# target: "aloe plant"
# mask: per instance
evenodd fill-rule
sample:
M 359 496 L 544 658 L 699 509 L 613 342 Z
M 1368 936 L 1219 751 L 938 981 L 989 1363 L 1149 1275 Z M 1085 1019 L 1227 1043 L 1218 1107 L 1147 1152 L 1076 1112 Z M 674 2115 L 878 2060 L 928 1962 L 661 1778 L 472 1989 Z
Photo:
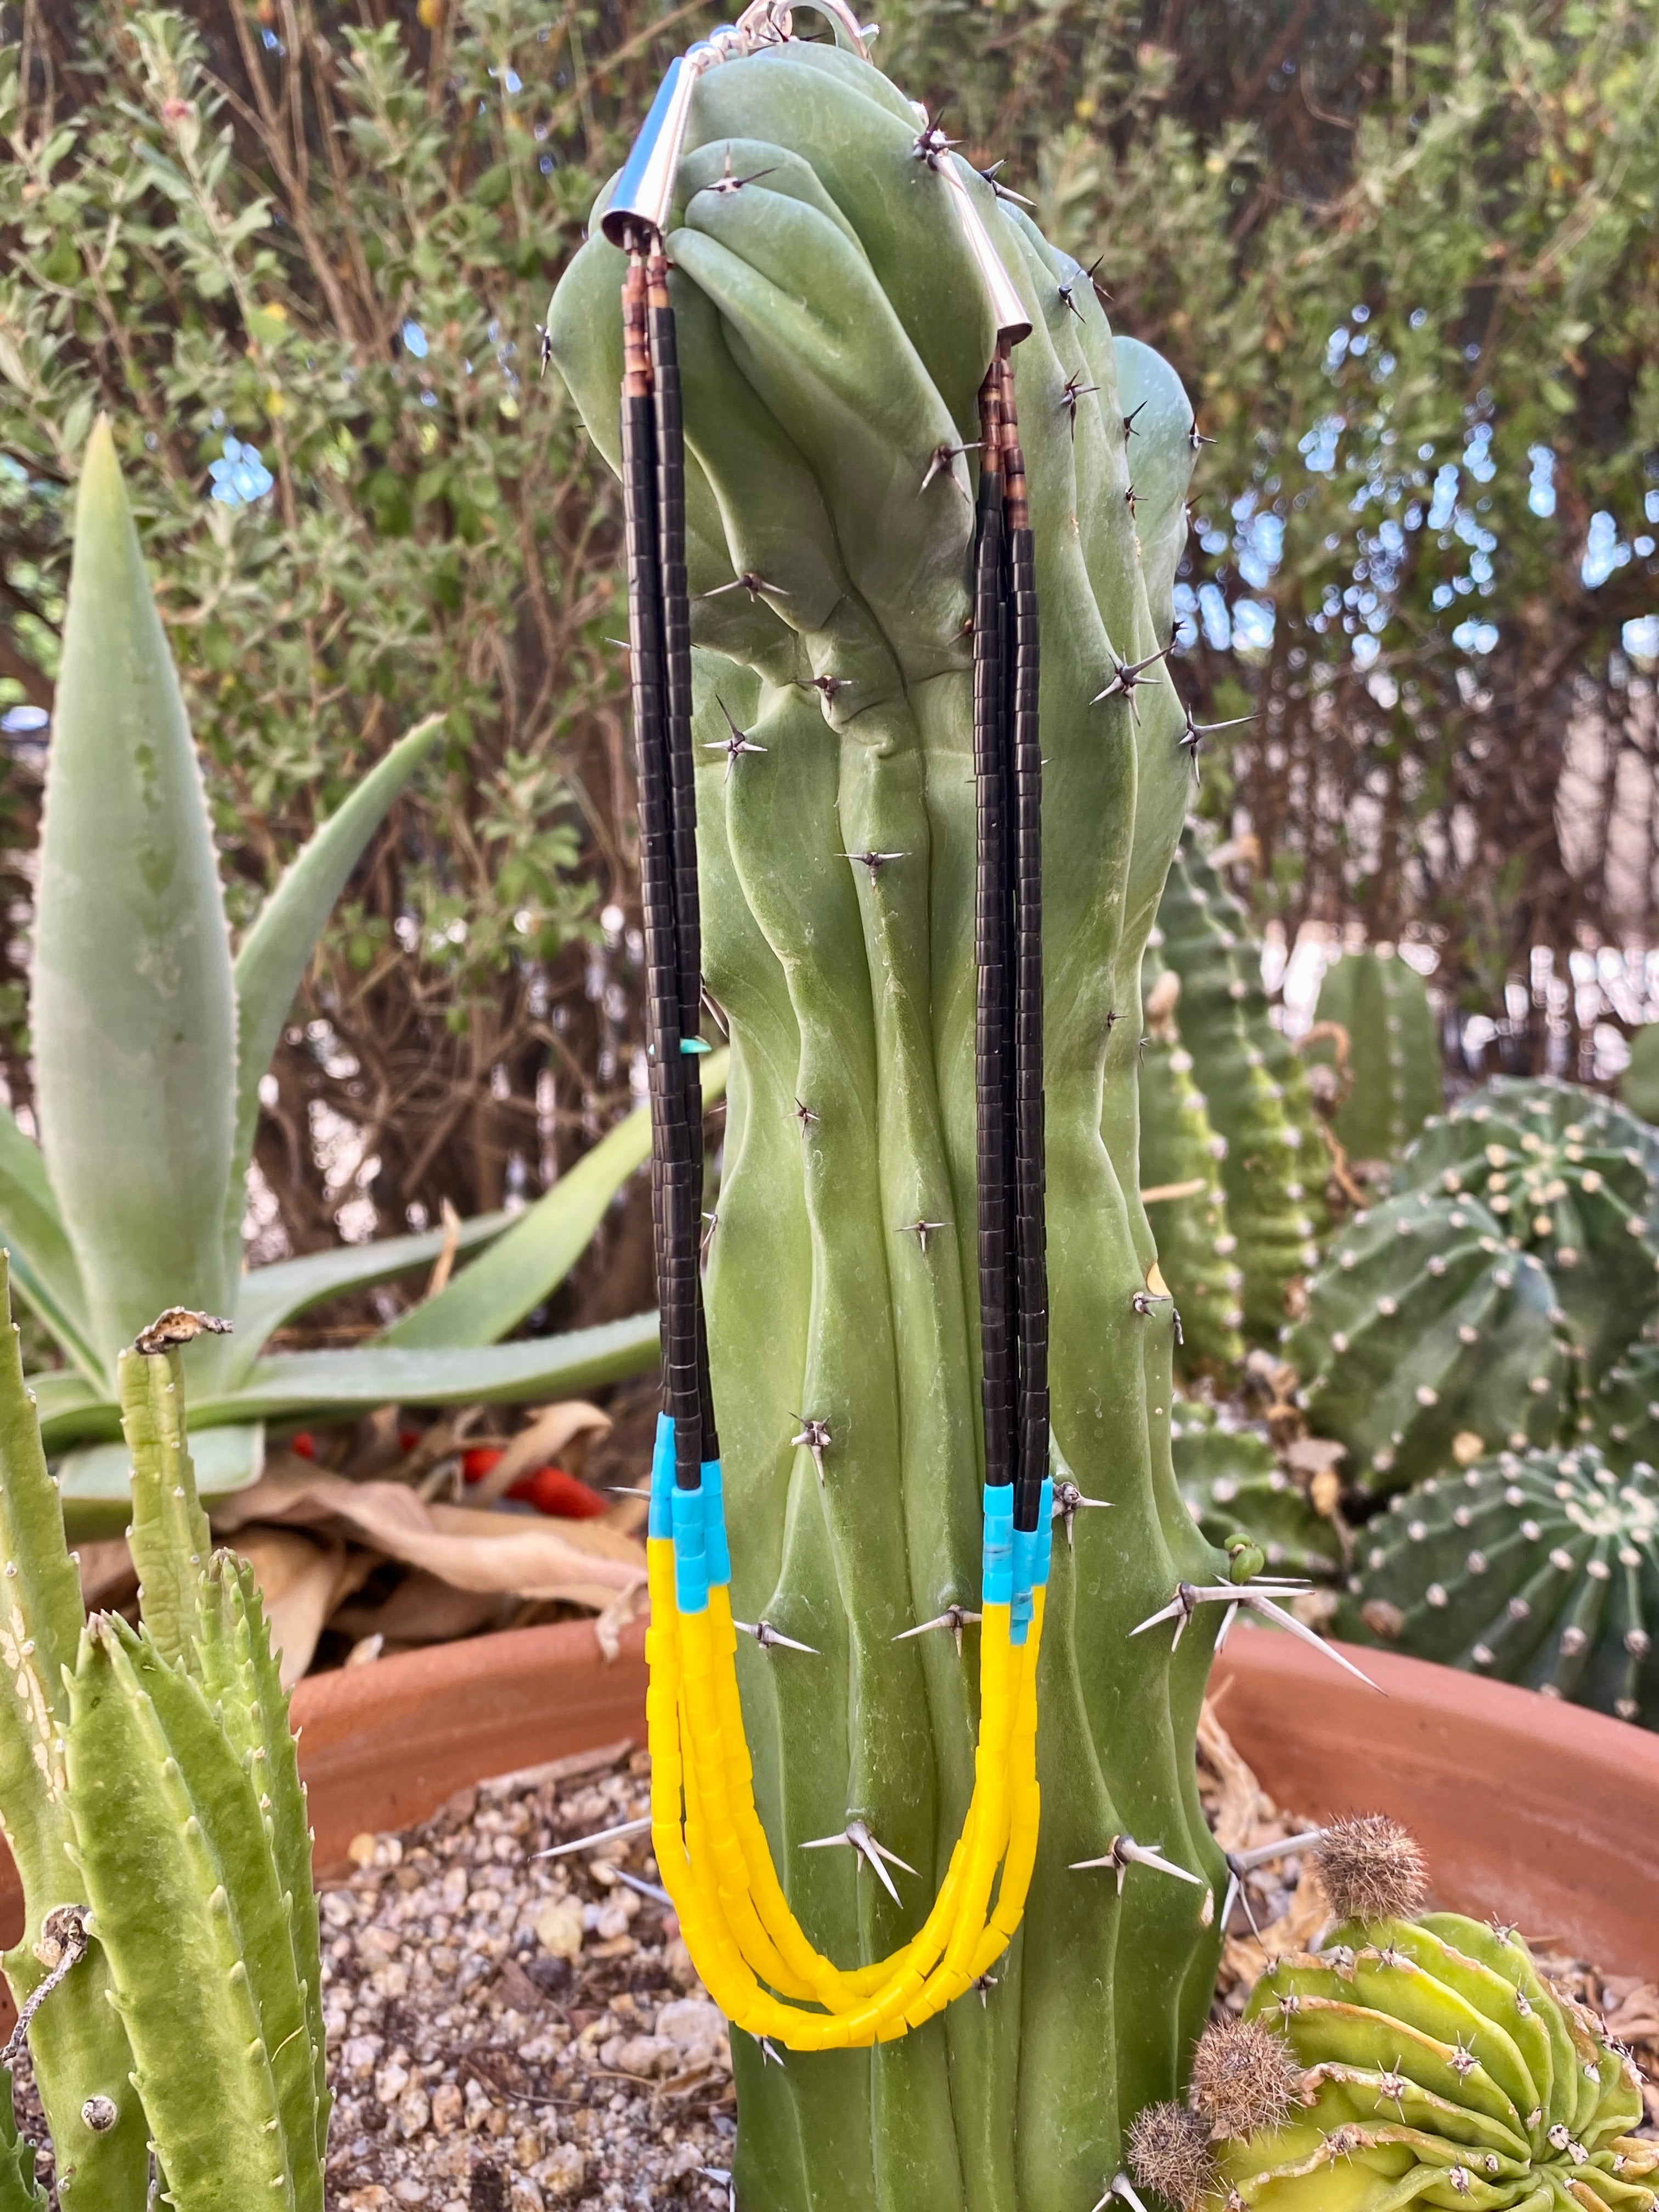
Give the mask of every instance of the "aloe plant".
M 131 1548 L 142 1584 L 142 1625 L 86 1614 L 12 1326 L 0 1329 L 0 1547 L 9 1597 L 0 1701 L 0 1815 L 24 1886 L 25 1933 L 3 1963 L 19 2009 L 52 2141 L 58 2201 L 67 2212 L 140 2212 L 151 2201 L 153 2156 L 169 2203 L 186 2212 L 257 2203 L 285 2212 L 321 2212 L 328 2098 L 324 2077 L 319 1929 L 304 1796 L 276 1660 L 250 1570 L 231 1553 L 212 1553 L 185 1435 L 180 1348 L 151 1334 L 117 1357 L 117 1385 L 131 1465 Z M 15 2131 L 0 2142 L 0 2207 L 46 2205 Z M 10 2081 L 0 2070 L 0 2118 L 11 2123 Z M 10 1313 L 5 1261 L 0 1255 L 0 1322 Z
M 657 1318 L 652 1312 L 550 1339 L 500 1342 L 562 1279 L 617 1188 L 649 1152 L 644 1109 L 623 1122 L 544 1198 L 514 1221 L 499 1213 L 462 1224 L 461 1249 L 490 1245 L 445 1287 L 360 1349 L 269 1352 L 272 1334 L 310 1305 L 428 1266 L 444 1247 L 442 1232 L 400 1237 L 244 1270 L 240 1229 L 262 1078 L 328 914 L 368 839 L 438 741 L 440 717 L 406 734 L 315 835 L 267 899 L 233 957 L 201 774 L 106 422 L 100 421 L 88 446 L 76 507 L 74 556 L 46 797 L 32 995 L 40 1136 L 38 1146 L 9 1115 L 0 1115 L 0 1219 L 17 1286 L 66 1356 L 66 1368 L 33 1378 L 47 1448 L 62 1454 L 64 1498 L 83 1515 L 120 1510 L 126 1492 L 114 1377 L 120 1348 L 161 1309 L 178 1305 L 232 1320 L 230 1334 L 204 1333 L 185 1352 L 205 1489 L 226 1491 L 258 1474 L 267 1420 L 307 1425 L 394 1401 L 434 1404 L 535 1398 L 597 1383 L 648 1364 L 656 1351 Z M 705 1087 L 718 1092 L 725 1064 L 714 1061 Z

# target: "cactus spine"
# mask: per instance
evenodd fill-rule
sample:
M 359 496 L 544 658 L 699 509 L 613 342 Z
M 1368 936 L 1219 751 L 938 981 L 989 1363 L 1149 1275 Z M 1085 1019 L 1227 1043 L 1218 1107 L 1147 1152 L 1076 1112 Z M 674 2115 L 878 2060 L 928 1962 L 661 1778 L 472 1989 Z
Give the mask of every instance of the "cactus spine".
M 844 1963 L 884 1955 L 910 1935 L 939 1882 L 972 1786 L 973 1662 L 947 1632 L 894 1639 L 977 1599 L 979 1496 L 975 1335 L 974 838 L 967 464 L 993 331 L 927 142 L 908 105 L 876 70 L 845 54 L 788 43 L 713 70 L 697 84 L 668 241 L 685 409 L 705 970 L 731 1024 L 733 1060 L 726 1163 L 707 1296 L 740 1615 L 775 1623 L 814 1654 L 745 1648 L 742 1689 L 759 1802 L 790 1903 L 820 1947 Z M 1035 325 L 1014 358 L 1042 611 L 1050 1379 L 1061 1515 L 1045 1629 L 1041 1839 L 1021 1942 L 982 1996 L 870 2053 L 792 2054 L 781 2068 L 739 2036 L 738 2190 L 756 2212 L 830 2198 L 855 2212 L 963 2204 L 987 2212 L 1095 2200 L 1139 2105 L 1168 2089 L 1212 1984 L 1217 1863 L 1193 1790 L 1192 1744 L 1213 1621 L 1170 1654 L 1128 1632 L 1177 1581 L 1216 1564 L 1182 1505 L 1167 1455 L 1173 1315 L 1139 1201 L 1135 1083 L 1140 955 L 1185 802 L 1184 718 L 1159 661 L 1194 423 L 1180 386 L 1154 356 L 1113 338 L 1084 275 L 958 165 Z M 593 236 L 562 282 L 549 319 L 552 347 L 597 443 L 616 461 L 621 255 Z M 855 1819 L 921 1872 L 896 1906 L 847 1853 L 800 1850 Z M 1132 1863 L 1072 1870 L 1141 1836 L 1196 1881 Z M 1079 1492 L 1111 1500 L 1110 1514 L 1078 1511 Z
M 1178 1019 L 1179 977 L 1149 951 L 1144 973 L 1146 1039 L 1139 1075 L 1141 1194 L 1158 1238 L 1159 1263 L 1182 1316 L 1182 1340 L 1176 1355 L 1182 1372 L 1234 1365 L 1243 1357 L 1239 1296 L 1244 1279 L 1237 1261 L 1237 1240 L 1231 1231 L 1221 1169 L 1228 1146 L 1211 1124 L 1205 1099 L 1194 1078 L 1192 1057 L 1181 1041 Z
M 1387 1161 L 1399 1158 L 1431 1115 L 1442 1110 L 1444 1094 L 1435 1018 L 1422 977 L 1392 947 L 1385 945 L 1340 956 L 1322 979 L 1315 1024 L 1334 1024 L 1346 1036 L 1347 1093 L 1333 1117 L 1333 1130 L 1352 1159 Z M 1322 1057 L 1335 1055 L 1322 1045 L 1315 1048 Z
M 1274 1338 L 1299 1303 L 1301 1284 L 1317 1257 L 1314 1238 L 1322 1216 L 1325 1158 L 1304 1067 L 1272 1019 L 1261 978 L 1260 946 L 1250 936 L 1244 910 L 1209 860 L 1195 828 L 1188 828 L 1171 866 L 1158 916 L 1161 957 L 1181 977 L 1180 1027 L 1214 1127 L 1227 1145 L 1222 1173 L 1243 1282 L 1246 1328 L 1257 1337 Z
M 1500 1223 L 1477 1199 L 1425 1190 L 1396 1197 L 1352 1218 L 1310 1284 L 1307 1314 L 1288 1340 L 1287 1354 L 1302 1377 L 1301 1396 L 1313 1431 L 1346 1444 L 1355 1484 L 1364 1494 L 1382 1495 L 1496 1449 L 1550 1443 L 1569 1417 L 1572 1356 L 1555 1289 L 1541 1261 L 1531 1252 L 1513 1250 Z
M 1654 1656 L 1654 1631 L 1659 1624 L 1659 1480 L 1650 1468 L 1618 1474 L 1591 1444 L 1570 1450 L 1504 1455 L 1398 1497 L 1362 1536 L 1362 1568 L 1352 1586 L 1357 1610 L 1370 1635 L 1423 1657 L 1510 1680 L 1649 1726 L 1659 1726 L 1659 1663 Z
M 26 1937 L 5 1967 L 21 2003 L 40 1982 L 69 1910 L 90 1940 L 32 2017 L 28 2039 L 55 2152 L 59 2200 L 96 2212 L 138 2212 L 149 2201 L 151 2145 L 179 2212 L 258 2202 L 289 2212 L 321 2212 L 325 2117 L 318 1932 L 304 1802 L 278 1675 L 251 1577 L 231 1553 L 212 1556 L 185 1435 L 179 1349 L 122 1353 L 116 1376 L 133 1470 L 132 1556 L 141 1579 L 142 1626 L 136 1632 L 112 1615 L 86 1619 L 12 1329 L 0 1356 L 0 1516 L 11 1596 L 6 1632 L 8 1689 L 0 1729 L 0 1808 L 25 1886 Z

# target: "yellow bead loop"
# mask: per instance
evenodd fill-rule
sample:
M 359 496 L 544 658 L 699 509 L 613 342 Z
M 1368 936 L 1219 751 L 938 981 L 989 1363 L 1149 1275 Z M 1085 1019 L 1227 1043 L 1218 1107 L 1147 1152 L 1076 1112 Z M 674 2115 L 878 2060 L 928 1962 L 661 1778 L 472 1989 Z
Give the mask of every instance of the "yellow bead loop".
M 1012 1646 L 1006 1605 L 984 1607 L 981 1650 L 981 1724 L 973 1796 L 944 1881 L 921 1929 L 885 1961 L 843 1970 L 819 1953 L 789 1910 L 757 1809 L 736 1674 L 736 1638 L 726 1588 L 711 1588 L 707 1611 L 683 1616 L 677 1608 L 672 1540 L 664 1537 L 648 1543 L 652 1625 L 647 1639 L 653 1850 L 690 1952 L 714 2000 L 738 2027 L 799 2051 L 863 2046 L 904 2034 L 963 1994 L 1000 1955 L 1018 1924 L 1035 1857 L 1040 1798 L 1035 1770 L 1036 1680 L 1045 1594 L 1038 1589 L 1025 1644 Z

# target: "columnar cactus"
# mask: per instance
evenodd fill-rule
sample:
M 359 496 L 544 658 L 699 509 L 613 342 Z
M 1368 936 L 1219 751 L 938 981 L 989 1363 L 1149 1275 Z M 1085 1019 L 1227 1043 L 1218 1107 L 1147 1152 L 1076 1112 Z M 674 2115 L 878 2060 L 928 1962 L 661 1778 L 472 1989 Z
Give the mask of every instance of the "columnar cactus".
M 9 1584 L 4 1699 L 0 1699 L 0 1813 L 24 1883 L 26 1932 L 4 1967 L 21 2010 L 53 2146 L 59 2202 L 92 2212 L 140 2212 L 149 2203 L 152 2152 L 179 2212 L 257 2203 L 287 2212 L 321 2212 L 328 2098 L 324 2081 L 319 1937 L 305 1804 L 276 1662 L 249 1571 L 230 1553 L 213 1556 L 185 1436 L 179 1351 L 202 1317 L 180 1312 L 161 1317 L 155 1350 L 124 1352 L 116 1375 L 132 1467 L 131 1553 L 141 1580 L 142 1627 L 84 1613 L 13 1328 L 0 1346 L 0 1532 Z
M 1160 1267 L 1182 1317 L 1176 1360 L 1183 1373 L 1235 1364 L 1243 1357 L 1240 1297 L 1243 1283 L 1221 1172 L 1228 1146 L 1214 1129 L 1193 1073 L 1193 1060 L 1180 1038 L 1177 1012 L 1180 978 L 1149 950 L 1143 977 L 1145 1040 L 1139 1078 L 1141 1193 L 1157 1237 Z
M 1512 1247 L 1534 1255 L 1549 1272 L 1571 1332 L 1594 1382 L 1659 1306 L 1659 1141 L 1647 1127 L 1615 1103 L 1553 1079 L 1498 1078 L 1427 1125 L 1394 1180 L 1396 1192 L 1431 1189 L 1477 1198 L 1499 1220 Z
M 738 1613 L 811 1650 L 757 1637 L 739 1656 L 757 1800 L 788 1901 L 819 1947 L 845 1965 L 884 1956 L 919 1926 L 944 1873 L 972 1788 L 981 1523 L 975 1231 L 975 811 L 969 590 L 976 395 L 994 348 L 992 320 L 938 167 L 957 160 L 880 73 L 853 55 L 785 40 L 698 81 L 666 242 L 684 408 L 704 968 L 732 1038 L 730 1119 L 707 1294 Z M 1212 1988 L 1220 1868 L 1195 1795 L 1192 1747 L 1215 1620 L 1208 1608 L 1179 1643 L 1129 1633 L 1177 1584 L 1218 1568 L 1182 1503 L 1168 1457 L 1174 1312 L 1139 1200 L 1136 1083 L 1140 960 L 1191 780 L 1183 714 L 1162 660 L 1195 424 L 1178 382 L 1156 356 L 1112 335 L 1086 273 L 957 162 L 1034 325 L 1013 358 L 1041 603 L 1050 1370 L 1058 1514 L 1041 1679 L 1042 1834 L 1020 1941 L 980 1994 L 873 2051 L 767 2056 L 738 2035 L 738 2196 L 755 2212 L 830 2201 L 850 2212 L 953 2205 L 988 2212 L 1094 2203 L 1118 2167 L 1122 2124 L 1170 2087 Z M 554 297 L 549 339 L 596 444 L 617 465 L 623 258 L 594 228 Z M 868 1838 L 908 1862 L 894 1900 L 860 1863 Z M 1139 1838 L 1180 1874 L 1133 1856 Z
M 1175 1409 L 1171 1437 L 1176 1473 L 1189 1510 L 1208 1540 L 1223 1551 L 1235 1535 L 1243 1534 L 1261 1551 L 1268 1566 L 1279 1573 L 1327 1577 L 1342 1568 L 1342 1545 L 1335 1524 L 1321 1515 L 1280 1462 L 1266 1436 L 1255 1429 L 1220 1425 L 1212 1408 L 1196 1401 L 1179 1401 Z
M 1519 1934 L 1447 1912 L 1416 1919 L 1382 1918 L 1339 1926 L 1316 1953 L 1284 1958 L 1255 1986 L 1245 2017 L 1281 2039 L 1301 2077 L 1293 2100 L 1277 2124 L 1218 2144 L 1213 2205 L 1249 2207 L 1252 2212 L 1391 2212 L 1404 2205 L 1491 2208 L 1491 2212 L 1654 2212 L 1659 2146 L 1634 2134 L 1644 2117 L 1640 2084 L 1631 2060 L 1608 2041 L 1599 2021 L 1546 1984 Z
M 1397 1196 L 1355 1217 L 1329 1250 L 1309 1287 L 1307 1315 L 1289 1337 L 1286 1353 L 1302 1377 L 1301 1396 L 1313 1431 L 1347 1445 L 1352 1478 L 1363 1493 L 1384 1494 L 1494 1450 L 1553 1442 L 1571 1419 L 1572 1349 L 1551 1277 L 1536 1255 L 1513 1249 L 1497 1216 L 1473 1196 L 1439 1196 L 1431 1188 Z
M 1589 1444 L 1566 1450 L 1503 1455 L 1401 1495 L 1364 1531 L 1352 1602 L 1370 1636 L 1423 1657 L 1510 1680 L 1651 1727 L 1659 1726 L 1659 1661 L 1653 1648 L 1659 1626 L 1659 1480 L 1650 1468 L 1620 1474 Z
M 1196 828 L 1188 830 L 1175 858 L 1157 916 L 1161 957 L 1181 978 L 1180 1030 L 1213 1125 L 1227 1144 L 1222 1174 L 1243 1284 L 1243 1316 L 1251 1333 L 1272 1339 L 1298 1304 L 1301 1282 L 1316 1261 L 1316 1235 L 1322 1216 L 1325 1159 L 1304 1067 L 1271 1018 L 1261 975 L 1260 944 L 1252 938 L 1246 913 L 1210 863 Z
M 1352 1159 L 1396 1160 L 1443 1103 L 1444 1091 L 1435 1018 L 1422 977 L 1389 945 L 1340 956 L 1322 979 L 1315 1023 L 1338 1024 L 1346 1034 L 1348 1089 L 1332 1121 L 1334 1133 Z M 1322 1057 L 1335 1058 L 1334 1046 L 1315 1047 Z

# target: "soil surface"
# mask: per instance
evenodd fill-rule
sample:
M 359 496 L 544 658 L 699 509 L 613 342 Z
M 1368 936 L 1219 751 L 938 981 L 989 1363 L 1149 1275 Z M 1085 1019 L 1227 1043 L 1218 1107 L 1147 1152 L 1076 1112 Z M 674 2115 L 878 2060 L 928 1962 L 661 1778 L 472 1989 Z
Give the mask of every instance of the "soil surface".
M 462 1792 L 420 1829 L 355 1841 L 356 1875 L 322 1893 L 324 1996 L 334 2105 L 326 2189 L 329 2212 L 389 2212 L 404 2205 L 445 2212 L 549 2212 L 549 2208 L 726 2212 L 734 2110 L 726 2022 L 702 1989 L 657 1877 L 647 1833 L 635 1832 L 557 1858 L 535 1855 L 646 1815 L 649 1759 L 624 1743 Z M 1224 1949 L 1216 2006 L 1239 2008 L 1269 1958 L 1309 1943 L 1328 1917 L 1310 1858 L 1297 1853 L 1254 1873 Z M 1267 1798 L 1209 1706 L 1200 1735 L 1200 1781 L 1208 1818 L 1224 1849 L 1249 1850 L 1306 1829 Z M 1645 2073 L 1649 2130 L 1659 2132 L 1659 1990 L 1617 1972 L 1540 1952 L 1540 1967 L 1577 1998 L 1601 2011 Z M 44 2134 L 25 2059 L 18 2069 L 19 2118 L 26 2136 Z
M 649 1764 L 643 1753 L 620 1747 L 465 1792 L 427 1826 L 405 1836 L 359 1838 L 362 1872 L 323 1898 L 326 2013 L 336 2096 L 328 2187 L 331 2212 L 426 2204 L 441 2212 L 534 2212 L 550 2206 L 724 2208 L 734 2117 L 725 2022 L 702 1989 L 656 1880 L 646 1833 L 550 1861 L 531 1854 L 646 1814 Z M 1310 1858 L 1294 1854 L 1252 1876 L 1248 1898 L 1260 1939 L 1238 1909 L 1224 1954 L 1217 2005 L 1239 2008 L 1269 1957 L 1307 1943 L 1329 1917 Z M 1224 1848 L 1249 1850 L 1306 1828 L 1266 1797 L 1211 1708 L 1200 1738 L 1200 1779 L 1207 1814 Z M 1540 1966 L 1580 2000 L 1602 2010 L 1647 2072 L 1649 2124 L 1659 2126 L 1659 1990 L 1580 1961 L 1541 1954 Z

